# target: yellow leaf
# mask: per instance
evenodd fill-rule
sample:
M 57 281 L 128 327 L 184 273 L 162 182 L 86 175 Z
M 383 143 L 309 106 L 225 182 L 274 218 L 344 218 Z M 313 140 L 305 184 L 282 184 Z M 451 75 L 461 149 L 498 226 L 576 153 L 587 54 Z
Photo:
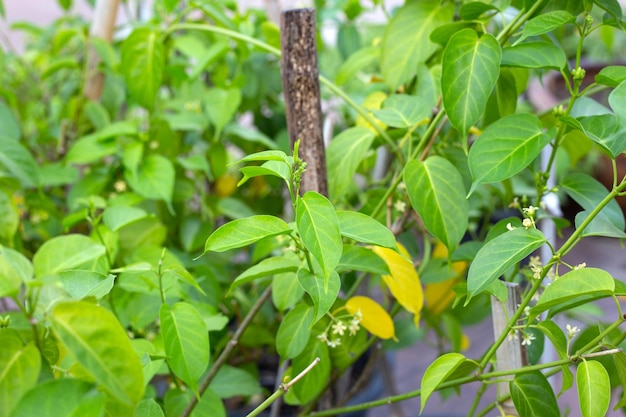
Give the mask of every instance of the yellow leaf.
M 455 277 L 444 281 L 431 284 L 426 284 L 424 290 L 425 301 L 428 311 L 432 314 L 437 315 L 444 311 L 454 301 L 455 295 L 453 288 L 459 282 L 467 267 L 467 262 L 459 261 L 451 263 L 452 269 L 457 273 Z M 448 258 L 448 250 L 446 246 L 440 242 L 436 242 L 431 256 L 436 259 Z
M 374 247 L 373 251 L 385 261 L 390 271 L 391 275 L 383 276 L 383 280 L 396 300 L 408 311 L 416 315 L 414 321 L 418 326 L 420 313 L 424 303 L 424 296 L 419 277 L 415 269 L 407 251 L 402 245 L 398 243 L 399 253 L 391 249 L 380 247 Z
M 380 110 L 383 102 L 387 97 L 387 94 L 381 91 L 374 91 L 367 96 L 364 101 L 362 105 L 365 109 L 370 110 Z M 365 127 L 371 130 L 375 133 L 378 134 L 376 130 L 366 119 L 359 115 L 355 121 L 355 125 Z M 377 124 L 383 129 L 387 129 L 387 125 L 381 121 L 375 118 L 370 111 L 370 115 L 375 119 Z
M 471 341 L 467 335 L 466 334 L 462 334 L 462 337 L 460 347 L 461 351 L 466 351 L 471 345 Z
M 360 325 L 374 335 L 382 339 L 388 339 L 392 338 L 396 341 L 393 321 L 387 311 L 376 302 L 370 298 L 363 296 L 354 296 L 347 301 L 345 306 L 350 314 L 355 315 L 360 311 L 361 317 Z

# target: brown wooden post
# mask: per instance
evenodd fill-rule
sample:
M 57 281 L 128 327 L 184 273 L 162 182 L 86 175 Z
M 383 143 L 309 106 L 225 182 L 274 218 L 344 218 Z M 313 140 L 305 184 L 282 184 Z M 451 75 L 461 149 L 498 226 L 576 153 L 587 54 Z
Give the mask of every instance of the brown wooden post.
M 508 292 L 507 301 L 503 303 L 492 295 L 491 300 L 492 314 L 494 334 L 496 337 L 506 330 L 506 325 L 509 318 L 514 314 L 521 302 L 521 292 L 519 284 L 514 283 L 504 282 Z M 515 337 L 508 337 L 496 351 L 496 370 L 500 371 L 520 368 L 528 364 L 526 348 L 521 343 L 521 336 L 517 332 Z M 497 384 L 497 398 L 508 397 L 510 393 L 509 384 L 513 377 L 502 377 L 504 381 Z M 501 403 L 507 415 L 518 416 L 517 412 L 510 398 Z M 517 324 L 522 324 L 521 321 Z
M 90 38 L 100 38 L 110 43 L 112 38 L 117 12 L 119 4 L 119 0 L 97 0 L 94 12 L 94 16 L 90 30 Z M 100 59 L 94 47 L 90 46 L 88 54 L 88 72 L 84 87 L 84 96 L 91 100 L 99 100 L 102 93 L 104 82 L 104 75 L 98 69 Z
M 282 79 L 286 108 L 286 116 L 289 135 L 292 146 L 299 139 L 301 140 L 299 156 L 308 164 L 301 183 L 301 192 L 316 191 L 327 196 L 327 184 L 325 152 L 322 134 L 322 125 L 319 75 L 316 44 L 315 13 L 313 9 L 294 9 L 281 12 L 281 23 Z

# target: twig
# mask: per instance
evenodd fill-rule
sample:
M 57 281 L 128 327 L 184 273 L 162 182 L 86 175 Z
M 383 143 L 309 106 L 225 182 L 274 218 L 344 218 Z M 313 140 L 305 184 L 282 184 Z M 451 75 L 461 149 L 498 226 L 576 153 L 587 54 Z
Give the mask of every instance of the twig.
M 207 389 L 219 370 L 226 362 L 237 345 L 239 340 L 254 317 L 271 294 L 271 286 L 269 286 L 262 294 L 252 307 L 231 339 L 226 346 L 205 378 L 202 382 L 199 387 L 197 396 L 192 396 L 189 403 L 181 415 L 181 417 L 189 417 L 202 396 Z
M 275 392 L 256 408 L 249 413 L 246 417 L 253 417 L 257 416 L 268 407 L 278 399 L 288 392 L 291 387 L 299 380 L 309 372 L 315 366 L 320 362 L 320 358 L 318 357 L 313 360 L 313 362 L 299 374 L 289 382 L 281 384 L 279 388 Z

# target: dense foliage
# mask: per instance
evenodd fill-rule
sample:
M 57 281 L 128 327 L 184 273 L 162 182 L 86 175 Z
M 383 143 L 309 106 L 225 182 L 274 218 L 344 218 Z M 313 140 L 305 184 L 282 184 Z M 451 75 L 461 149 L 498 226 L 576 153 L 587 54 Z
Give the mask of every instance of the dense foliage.
M 412 0 L 392 11 L 381 1 L 317 0 L 322 89 L 332 138 L 327 150 L 329 196 L 299 190 L 307 166 L 287 137 L 279 67 L 279 29 L 261 10 L 239 10 L 236 1 L 155 1 L 153 18 L 121 26 L 113 44 L 88 36 L 88 22 L 68 14 L 45 29 L 23 22 L 12 27 L 31 36 L 25 53 L 0 49 L 0 296 L 17 308 L 1 314 L 0 332 L 0 416 L 226 416 L 226 404 L 258 405 L 267 395 L 297 407 L 302 415 L 335 415 L 347 409 L 317 410 L 325 391 L 362 356 L 376 360 L 378 350 L 404 346 L 433 333 L 441 353 L 424 374 L 420 388 L 394 400 L 421 396 L 423 409 L 435 390 L 473 383 L 485 386 L 510 377 L 509 392 L 483 410 L 477 410 L 482 388 L 467 415 L 497 413 L 510 398 L 520 416 L 561 416 L 556 397 L 576 385 L 582 417 L 605 416 L 613 393 L 618 408 L 626 406 L 626 357 L 620 296 L 626 295 L 626 285 L 602 269 L 566 264 L 562 258 L 587 235 L 626 239 L 624 214 L 614 198 L 626 195 L 626 178 L 618 177 L 616 160 L 626 151 L 626 67 L 606 64 L 593 77 L 586 73 L 586 58 L 610 59 L 624 41 L 622 10 L 617 0 L 552 1 L 538 0 L 451 1 Z M 466 358 L 464 326 L 490 317 L 492 297 L 504 304 L 508 295 L 506 283 L 519 283 L 523 297 L 502 332 L 480 358 Z M 534 110 L 524 97 L 531 80 L 557 74 L 568 97 L 548 112 Z M 528 349 L 531 364 L 510 370 L 494 369 L 497 348 L 513 339 Z M 569 220 L 553 209 L 557 197 L 580 205 L 563 244 L 558 247 L 544 227 L 564 228 Z M 601 321 L 560 325 L 602 298 L 615 299 L 615 306 Z M 82 85 L 92 76 L 88 56 L 96 53 L 106 83 L 98 101 L 85 98 Z M 589 164 L 600 156 L 610 163 L 614 177 L 609 191 L 590 175 Z M 276 357 L 276 377 L 265 387 L 261 362 Z M 557 360 L 538 364 L 543 349 L 550 344 L 557 350 Z M 383 25 L 366 23 L 370 8 L 389 18 Z M 546 375 L 561 373 L 562 389 L 555 395 Z M 132 0 L 121 7 L 132 18 Z M 535 256 L 538 249 L 548 248 L 549 257 Z M 306 369 L 306 374 L 294 384 L 288 381 Z M 58 0 L 68 10 L 72 1 Z M 336 29 L 336 42 L 327 38 Z

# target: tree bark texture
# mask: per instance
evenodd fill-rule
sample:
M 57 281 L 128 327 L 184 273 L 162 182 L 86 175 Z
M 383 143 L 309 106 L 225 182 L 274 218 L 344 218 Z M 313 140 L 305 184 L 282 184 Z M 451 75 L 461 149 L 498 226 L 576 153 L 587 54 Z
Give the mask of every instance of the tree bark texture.
M 292 147 L 297 140 L 301 139 L 299 156 L 307 163 L 307 169 L 303 176 L 301 186 L 301 192 L 315 191 L 327 196 L 328 193 L 324 141 L 323 143 L 319 75 L 316 43 L 315 14 L 314 9 L 294 9 L 282 12 L 281 20 L 282 79 L 286 108 L 287 126 Z

